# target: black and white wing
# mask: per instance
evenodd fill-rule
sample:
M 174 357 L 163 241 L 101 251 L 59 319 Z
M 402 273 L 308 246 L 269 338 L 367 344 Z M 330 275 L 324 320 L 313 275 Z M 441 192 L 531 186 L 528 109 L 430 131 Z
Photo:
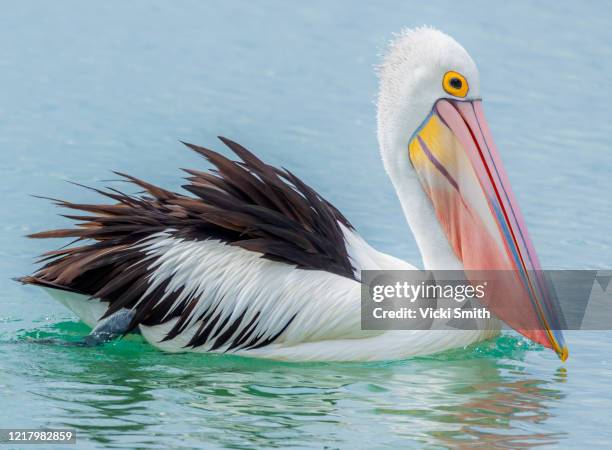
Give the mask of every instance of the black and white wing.
M 182 187 L 192 195 L 170 192 L 129 175 L 117 174 L 145 191 L 140 195 L 129 195 L 114 189 L 95 190 L 101 195 L 111 200 L 110 204 L 83 204 L 54 200 L 57 205 L 80 212 L 65 216 L 78 222 L 74 228 L 46 231 L 30 236 L 34 238 L 74 238 L 73 245 L 41 255 L 43 266 L 31 276 L 22 277 L 21 281 L 47 288 L 91 325 L 119 311 L 130 310 L 133 314 L 126 332 L 140 328 L 146 338 L 159 347 L 173 351 L 183 350 L 238 352 L 336 339 L 352 339 L 375 335 L 360 330 L 358 272 L 355 268 L 355 243 L 347 245 L 347 236 L 359 240 L 348 220 L 334 207 L 292 173 L 267 165 L 237 143 L 220 138 L 241 160 L 233 161 L 214 151 L 190 144 L 186 145 L 206 158 L 215 168 L 208 171 L 186 170 L 188 183 Z

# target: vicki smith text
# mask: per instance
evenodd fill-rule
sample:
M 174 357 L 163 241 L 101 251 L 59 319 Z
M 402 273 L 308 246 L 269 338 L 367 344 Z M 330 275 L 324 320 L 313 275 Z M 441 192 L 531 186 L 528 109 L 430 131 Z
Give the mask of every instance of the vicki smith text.
M 434 308 L 429 307 L 425 308 L 401 307 L 397 309 L 386 309 L 379 307 L 372 310 L 372 316 L 376 319 L 466 319 L 490 319 L 491 315 L 490 311 L 483 307 L 474 307 L 467 309 L 458 307 Z

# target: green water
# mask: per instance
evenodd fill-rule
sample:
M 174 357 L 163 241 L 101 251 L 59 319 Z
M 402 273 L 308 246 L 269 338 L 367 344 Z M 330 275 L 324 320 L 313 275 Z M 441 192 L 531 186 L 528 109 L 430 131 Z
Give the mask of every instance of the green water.
M 21 360 L 11 365 L 8 377 L 16 382 L 7 406 L 24 411 L 20 417 L 11 417 L 10 423 L 60 424 L 76 428 L 89 445 L 102 444 L 112 448 L 155 447 L 229 447 L 234 448 L 291 446 L 319 448 L 323 439 L 329 447 L 393 447 L 425 444 L 444 446 L 479 441 L 509 446 L 551 444 L 568 437 L 570 431 L 556 425 L 556 411 L 565 402 L 569 392 L 580 388 L 581 382 L 571 379 L 568 369 L 522 338 L 505 335 L 496 340 L 442 355 L 399 362 L 360 364 L 290 364 L 227 356 L 168 355 L 157 352 L 136 336 L 95 349 L 32 343 L 33 339 L 53 337 L 72 342 L 87 332 L 87 327 L 73 322 L 59 323 L 23 333 L 13 342 L 2 341 L 2 357 L 19 354 Z M 540 362 L 557 368 L 533 369 Z M 30 403 L 28 408 L 17 407 L 25 397 Z
M 372 68 L 393 31 L 426 23 L 447 31 L 467 47 L 480 67 L 485 111 L 544 268 L 577 269 L 612 268 L 612 154 L 609 143 L 612 132 L 610 75 L 612 71 L 612 6 L 604 2 L 508 2 L 504 3 L 443 1 L 315 2 L 136 1 L 95 3 L 63 0 L 58 2 L 4 2 L 0 16 L 0 184 L 0 427 L 71 427 L 78 431 L 78 448 L 403 448 L 533 447 L 609 448 L 612 437 L 612 332 L 567 332 L 570 358 L 566 363 L 510 332 L 491 342 L 433 357 L 378 364 L 285 364 L 223 356 L 162 354 L 135 336 L 96 349 L 33 343 L 39 337 L 75 342 L 89 330 L 41 290 L 16 284 L 11 277 L 32 273 L 35 256 L 60 244 L 22 238 L 25 234 L 67 224 L 54 207 L 27 194 L 39 194 L 79 201 L 97 201 L 96 195 L 62 181 L 67 179 L 97 187 L 114 178 L 109 169 L 118 169 L 172 189 L 180 189 L 179 167 L 203 167 L 202 160 L 183 148 L 178 138 L 220 149 L 214 137 L 220 133 L 243 143 L 273 164 L 288 167 L 333 202 L 373 246 L 417 264 L 420 257 L 377 153 L 374 103 L 377 81 Z
M 59 426 L 77 429 L 80 448 L 267 448 L 288 446 L 302 448 L 342 448 L 401 448 L 411 447 L 450 448 L 480 444 L 505 448 L 563 444 L 581 448 L 585 440 L 604 447 L 609 437 L 609 367 L 600 354 L 600 342 L 591 342 L 578 333 L 569 334 L 576 356 L 564 365 L 551 353 L 518 336 L 505 334 L 498 339 L 440 355 L 386 363 L 284 363 L 229 356 L 158 353 L 137 335 L 95 349 L 34 342 L 44 337 L 66 342 L 76 341 L 89 331 L 81 323 L 51 319 L 52 324 L 16 332 L 17 338 L 1 337 L 0 354 L 4 369 L 0 379 L 4 409 L 11 414 L 3 419 L 3 427 L 30 427 Z

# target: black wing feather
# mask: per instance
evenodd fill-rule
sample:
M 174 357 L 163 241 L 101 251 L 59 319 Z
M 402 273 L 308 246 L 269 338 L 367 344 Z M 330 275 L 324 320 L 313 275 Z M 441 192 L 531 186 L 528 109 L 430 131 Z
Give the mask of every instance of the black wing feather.
M 340 224 L 352 229 L 350 223 L 337 209 L 291 172 L 268 165 L 242 146 L 221 136 L 221 141 L 239 157 L 241 161 L 233 161 L 214 151 L 188 143 L 183 143 L 207 159 L 215 168 L 208 171 L 186 169 L 188 184 L 182 187 L 195 196 L 174 193 L 127 174 L 115 172 L 119 177 L 144 189 L 140 195 L 129 195 L 115 189 L 91 189 L 114 202 L 110 204 L 80 204 L 50 198 L 57 206 L 84 212 L 64 215 L 78 222 L 74 228 L 45 231 L 29 236 L 33 238 L 76 238 L 72 243 L 85 242 L 78 246 L 71 245 L 42 255 L 40 261 L 44 265 L 32 275 L 21 278 L 22 282 L 71 291 L 110 302 L 105 317 L 123 308 L 135 308 L 135 314 L 130 327 L 161 324 L 173 318 L 179 318 L 165 339 L 172 339 L 182 332 L 188 324 L 187 318 L 197 303 L 197 299 L 189 298 L 176 305 L 182 289 L 166 294 L 167 280 L 147 295 L 150 275 L 148 269 L 154 261 L 142 251 L 143 244 L 154 234 L 165 231 L 189 240 L 217 239 L 234 246 L 260 253 L 263 258 L 294 265 L 302 269 L 323 270 L 354 279 L 354 270 L 349 259 Z M 187 345 L 196 346 L 214 341 L 211 348 L 216 349 L 226 346 L 230 350 L 261 347 L 272 342 L 279 336 L 253 335 L 260 312 L 256 313 L 249 323 L 243 324 L 245 311 L 225 327 L 217 327 L 219 335 L 213 336 L 212 330 L 220 319 L 220 313 L 213 310 L 200 315 L 201 326 Z M 294 320 L 294 316 L 283 325 L 281 332 Z

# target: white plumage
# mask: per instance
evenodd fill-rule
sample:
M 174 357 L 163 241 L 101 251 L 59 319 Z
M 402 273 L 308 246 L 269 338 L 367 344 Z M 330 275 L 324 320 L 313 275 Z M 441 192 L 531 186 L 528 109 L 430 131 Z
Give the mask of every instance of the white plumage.
M 174 339 L 162 341 L 178 319 L 154 326 L 139 326 L 142 335 L 151 345 L 168 352 L 209 352 L 213 342 L 194 348 L 187 345 L 200 325 L 199 315 L 216 307 L 221 316 L 211 334 L 222 335 L 225 330 L 220 324 L 228 324 L 243 313 L 242 327 L 235 330 L 228 339 L 229 343 L 244 330 L 258 310 L 261 314 L 261 320 L 249 330 L 262 340 L 279 332 L 290 317 L 297 317 L 274 343 L 258 349 L 232 351 L 239 355 L 286 360 L 367 361 L 398 359 L 434 353 L 463 346 L 495 336 L 499 331 L 498 321 L 482 321 L 481 330 L 461 331 L 457 330 L 439 331 L 383 331 L 361 330 L 360 301 L 361 286 L 358 281 L 323 271 L 305 270 L 261 258 L 257 254 L 213 240 L 195 242 L 173 238 L 169 233 L 162 232 L 153 237 L 143 248 L 150 257 L 159 257 L 149 268 L 152 272 L 149 290 L 153 289 L 165 280 L 172 280 L 166 291 L 166 296 L 182 286 L 183 291 L 178 301 L 188 298 L 198 298 L 198 305 L 190 315 L 188 328 Z M 374 250 L 358 235 L 345 228 L 350 257 L 359 269 L 416 270 L 414 266 L 389 255 Z M 92 328 L 107 309 L 104 302 L 73 293 L 49 289 L 51 295 L 68 307 Z M 227 352 L 227 344 L 213 352 Z
M 355 271 L 349 276 L 311 267 L 302 268 L 275 255 L 265 257 L 250 248 L 258 243 L 238 246 L 215 236 L 194 239 L 171 227 L 150 234 L 134 243 L 109 250 L 123 256 L 125 248 L 140 253 L 139 259 L 122 267 L 124 271 L 141 270 L 147 289 L 128 307 L 148 311 L 163 306 L 166 312 L 151 325 L 144 320 L 136 324 L 144 338 L 157 348 L 170 352 L 230 352 L 241 355 L 288 360 L 307 360 L 364 361 L 397 359 L 433 353 L 464 346 L 493 336 L 499 332 L 499 321 L 482 319 L 478 331 L 367 331 L 361 329 L 360 304 L 360 271 L 366 269 L 415 270 L 413 265 L 373 249 L 350 227 L 339 219 L 337 223 L 349 261 Z M 464 49 L 451 38 L 437 30 L 423 28 L 402 33 L 394 42 L 380 69 L 381 86 L 378 103 L 378 133 L 383 163 L 396 189 L 408 222 L 415 235 L 426 269 L 461 269 L 462 265 L 446 239 L 431 203 L 418 181 L 408 156 L 407 146 L 409 139 L 431 110 L 436 99 L 447 96 L 441 89 L 440 80 L 447 70 L 461 71 L 469 77 L 473 96 L 479 97 L 478 74 L 475 64 Z M 67 279 L 61 273 L 52 277 L 39 276 L 24 281 L 42 285 L 91 327 L 106 313 L 110 302 L 55 288 L 64 286 L 58 280 Z M 136 180 L 137 184 L 145 187 L 175 220 L 191 217 L 181 209 L 187 200 L 180 196 L 170 198 L 170 193 Z M 211 196 L 218 187 L 201 173 L 191 172 L 198 178 L 193 184 L 193 193 L 202 186 L 213 189 L 205 195 Z M 201 214 L 217 226 L 231 227 L 222 216 L 214 215 L 202 205 Z M 195 346 L 192 342 L 199 333 L 210 337 Z M 242 210 L 234 210 L 233 220 L 242 220 Z M 180 325 L 180 332 L 168 340 L 169 333 Z M 281 236 L 281 232 L 269 227 L 264 231 Z M 82 282 L 78 277 L 72 276 L 73 283 Z M 122 294 L 112 293 L 120 299 Z

